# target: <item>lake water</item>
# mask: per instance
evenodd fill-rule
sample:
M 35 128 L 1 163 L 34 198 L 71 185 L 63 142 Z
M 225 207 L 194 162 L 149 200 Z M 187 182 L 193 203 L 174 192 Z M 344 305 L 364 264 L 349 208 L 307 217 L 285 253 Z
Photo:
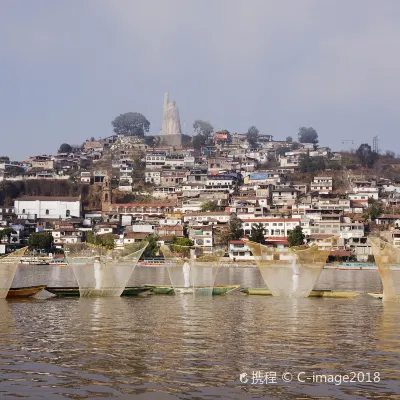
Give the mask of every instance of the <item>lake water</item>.
M 0 398 L 59 399 L 110 398 L 168 399 L 400 399 L 400 304 L 386 304 L 365 294 L 352 299 L 284 299 L 235 293 L 227 296 L 195 297 L 188 295 L 84 299 L 76 298 L 48 298 L 13 301 L 0 299 Z M 316 288 L 368 291 L 381 291 L 378 271 L 349 271 L 323 270 Z M 44 284 L 55 286 L 76 286 L 70 267 L 24 266 L 18 270 L 13 286 Z M 245 287 L 264 287 L 258 269 L 220 269 L 216 284 L 240 284 Z M 156 268 L 136 268 L 130 284 L 156 283 L 163 284 L 169 283 L 167 271 Z M 312 381 L 313 373 L 326 376 L 328 382 L 330 375 L 342 376 L 349 373 L 349 379 L 358 381 L 339 384 Z

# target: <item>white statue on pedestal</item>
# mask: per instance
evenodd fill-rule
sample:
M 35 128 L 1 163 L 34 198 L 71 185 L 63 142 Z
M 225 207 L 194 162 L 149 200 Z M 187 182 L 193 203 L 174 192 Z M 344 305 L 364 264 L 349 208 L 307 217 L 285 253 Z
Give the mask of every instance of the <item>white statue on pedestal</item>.
M 180 122 L 179 111 L 175 101 L 169 101 L 169 97 L 168 93 L 165 93 L 164 100 L 164 109 L 162 127 L 162 135 L 173 135 L 182 134 Z

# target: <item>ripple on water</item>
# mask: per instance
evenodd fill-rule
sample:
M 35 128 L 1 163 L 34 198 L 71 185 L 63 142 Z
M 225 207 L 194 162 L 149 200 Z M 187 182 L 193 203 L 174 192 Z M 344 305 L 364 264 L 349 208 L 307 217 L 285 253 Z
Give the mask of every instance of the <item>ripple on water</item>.
M 257 296 L 233 295 L 224 297 L 152 296 L 141 298 L 71 299 L 54 299 L 20 302 L 3 300 L 0 305 L 0 396 L 27 396 L 31 398 L 83 398 L 129 396 L 134 394 L 144 398 L 150 394 L 152 399 L 165 395 L 186 399 L 248 399 L 252 398 L 303 399 L 329 398 L 336 399 L 394 398 L 399 392 L 400 306 L 384 304 L 365 295 L 354 299 L 285 299 Z M 240 384 L 239 374 L 258 370 L 282 372 L 287 371 L 326 374 L 348 373 L 352 371 L 381 371 L 382 381 L 378 383 L 353 383 L 340 386 L 309 382 L 301 383 L 260 385 Z M 257 269 L 230 273 L 231 284 L 240 283 L 239 278 L 256 284 L 259 278 Z M 359 276 L 358 289 L 379 290 L 379 281 L 371 274 Z M 343 275 L 334 278 L 345 288 L 358 278 L 351 270 L 348 279 Z M 143 283 L 152 282 L 155 278 L 140 272 Z M 323 278 L 329 281 L 330 274 Z

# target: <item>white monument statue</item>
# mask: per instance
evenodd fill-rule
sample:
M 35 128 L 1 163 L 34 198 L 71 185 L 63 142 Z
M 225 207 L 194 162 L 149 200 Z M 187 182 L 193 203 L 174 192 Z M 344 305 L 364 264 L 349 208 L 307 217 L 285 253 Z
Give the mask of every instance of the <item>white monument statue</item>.
M 164 96 L 164 107 L 162 127 L 162 135 L 178 135 L 182 134 L 179 115 L 179 111 L 175 101 L 170 101 L 169 98 L 168 91 Z

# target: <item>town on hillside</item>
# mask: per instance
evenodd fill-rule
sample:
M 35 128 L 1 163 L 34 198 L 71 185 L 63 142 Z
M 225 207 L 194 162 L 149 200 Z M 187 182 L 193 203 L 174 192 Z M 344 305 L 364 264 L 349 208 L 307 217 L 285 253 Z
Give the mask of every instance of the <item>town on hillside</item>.
M 245 133 L 232 133 L 226 130 L 216 130 L 209 122 L 198 120 L 193 123 L 194 134 L 190 136 L 182 133 L 177 105 L 166 94 L 164 101 L 164 115 L 161 134 L 149 136 L 150 124 L 142 114 L 133 112 L 119 115 L 112 123 L 114 134 L 102 139 L 90 138 L 78 146 L 63 143 L 55 155 L 34 155 L 23 161 L 14 161 L 5 156 L 0 158 L 0 255 L 28 245 L 35 253 L 56 259 L 63 257 L 63 245 L 72 243 L 88 242 L 118 249 L 129 243 L 149 241 L 144 257 L 156 259 L 161 245 L 171 243 L 194 246 L 211 252 L 214 246 L 226 246 L 226 257 L 235 262 L 254 260 L 247 244 L 249 240 L 277 247 L 306 243 L 322 246 L 333 236 L 339 238 L 329 260 L 372 262 L 373 256 L 367 237 L 373 230 L 389 231 L 395 246 L 400 246 L 400 160 L 391 152 L 379 152 L 376 138 L 373 144 L 363 143 L 354 151 L 334 152 L 320 144 L 316 129 L 303 127 L 292 137 L 274 141 L 274 135 L 262 133 L 253 125 Z

